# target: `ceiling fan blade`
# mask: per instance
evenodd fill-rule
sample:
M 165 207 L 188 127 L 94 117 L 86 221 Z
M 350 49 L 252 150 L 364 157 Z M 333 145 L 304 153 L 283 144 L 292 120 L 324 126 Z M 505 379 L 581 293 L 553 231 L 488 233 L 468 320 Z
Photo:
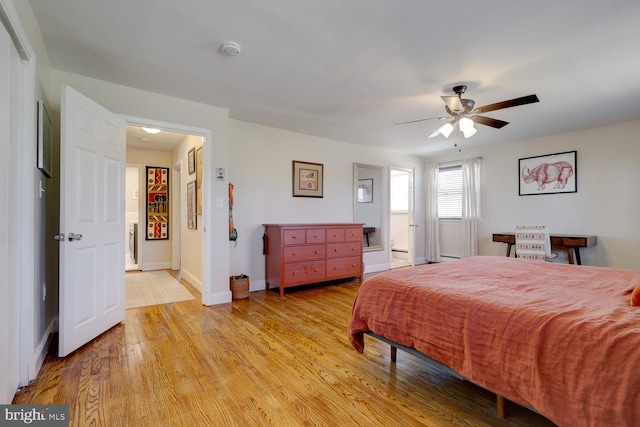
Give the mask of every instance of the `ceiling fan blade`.
M 538 102 L 539 102 L 538 97 L 534 94 L 530 95 L 505 101 L 500 102 L 479 107 L 473 110 L 473 114 L 477 114 L 518 106 Z
M 463 111 L 463 107 L 459 97 L 457 96 L 441 96 L 442 99 L 449 108 L 451 111 L 455 111 L 458 112 Z
M 395 123 L 394 126 L 408 124 L 424 121 L 433 120 L 440 120 L 448 118 L 446 117 L 430 117 L 432 118 L 427 118 L 415 120 L 404 122 L 399 123 Z
M 471 118 L 475 123 L 484 125 L 492 127 L 499 129 L 510 123 L 505 121 L 504 121 L 487 117 L 485 116 L 472 116 Z

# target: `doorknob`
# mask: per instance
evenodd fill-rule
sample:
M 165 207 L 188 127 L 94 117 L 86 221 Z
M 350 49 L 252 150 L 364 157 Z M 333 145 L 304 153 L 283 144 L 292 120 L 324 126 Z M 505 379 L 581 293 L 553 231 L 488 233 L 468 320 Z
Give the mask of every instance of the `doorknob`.
M 65 239 L 65 234 L 63 233 L 59 234 L 54 235 L 54 240 L 59 241 L 64 241 Z
M 81 240 L 83 236 L 81 235 L 83 234 L 69 233 L 68 236 L 68 240 L 71 241 L 77 240 Z
M 416 228 L 420 226 L 416 224 L 410 224 L 409 227 L 416 227 Z

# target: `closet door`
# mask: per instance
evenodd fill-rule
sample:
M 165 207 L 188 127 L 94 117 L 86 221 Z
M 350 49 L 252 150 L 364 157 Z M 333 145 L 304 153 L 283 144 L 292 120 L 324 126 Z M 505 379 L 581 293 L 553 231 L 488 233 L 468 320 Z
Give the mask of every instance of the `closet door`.
M 0 24 L 0 236 L 0 404 L 10 404 L 19 385 L 19 351 L 20 347 L 19 332 L 19 285 L 20 281 L 19 266 L 20 262 L 16 248 L 20 247 L 20 236 L 16 225 L 20 214 L 19 207 L 18 189 L 14 182 L 20 171 L 19 166 L 22 117 L 22 64 L 17 51 L 5 27 Z

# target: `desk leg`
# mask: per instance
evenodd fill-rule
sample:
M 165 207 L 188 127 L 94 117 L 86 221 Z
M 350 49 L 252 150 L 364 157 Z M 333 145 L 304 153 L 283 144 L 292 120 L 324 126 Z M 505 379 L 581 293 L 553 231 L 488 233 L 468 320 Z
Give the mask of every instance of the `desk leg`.
M 566 247 L 567 257 L 569 265 L 570 264 L 574 264 L 575 262 L 574 263 L 573 249 L 570 247 Z
M 510 256 L 512 245 L 511 243 L 507 243 L 506 257 L 510 257 Z
M 580 256 L 579 247 L 576 247 L 574 248 L 575 252 L 576 264 L 578 265 L 582 265 Z

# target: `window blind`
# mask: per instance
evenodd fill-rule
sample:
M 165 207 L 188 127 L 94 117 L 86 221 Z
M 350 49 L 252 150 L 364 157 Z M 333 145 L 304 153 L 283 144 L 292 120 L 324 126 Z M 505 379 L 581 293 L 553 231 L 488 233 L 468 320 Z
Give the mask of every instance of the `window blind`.
M 442 219 L 460 219 L 462 211 L 462 170 L 461 165 L 457 165 L 439 168 L 438 175 L 438 216 Z

